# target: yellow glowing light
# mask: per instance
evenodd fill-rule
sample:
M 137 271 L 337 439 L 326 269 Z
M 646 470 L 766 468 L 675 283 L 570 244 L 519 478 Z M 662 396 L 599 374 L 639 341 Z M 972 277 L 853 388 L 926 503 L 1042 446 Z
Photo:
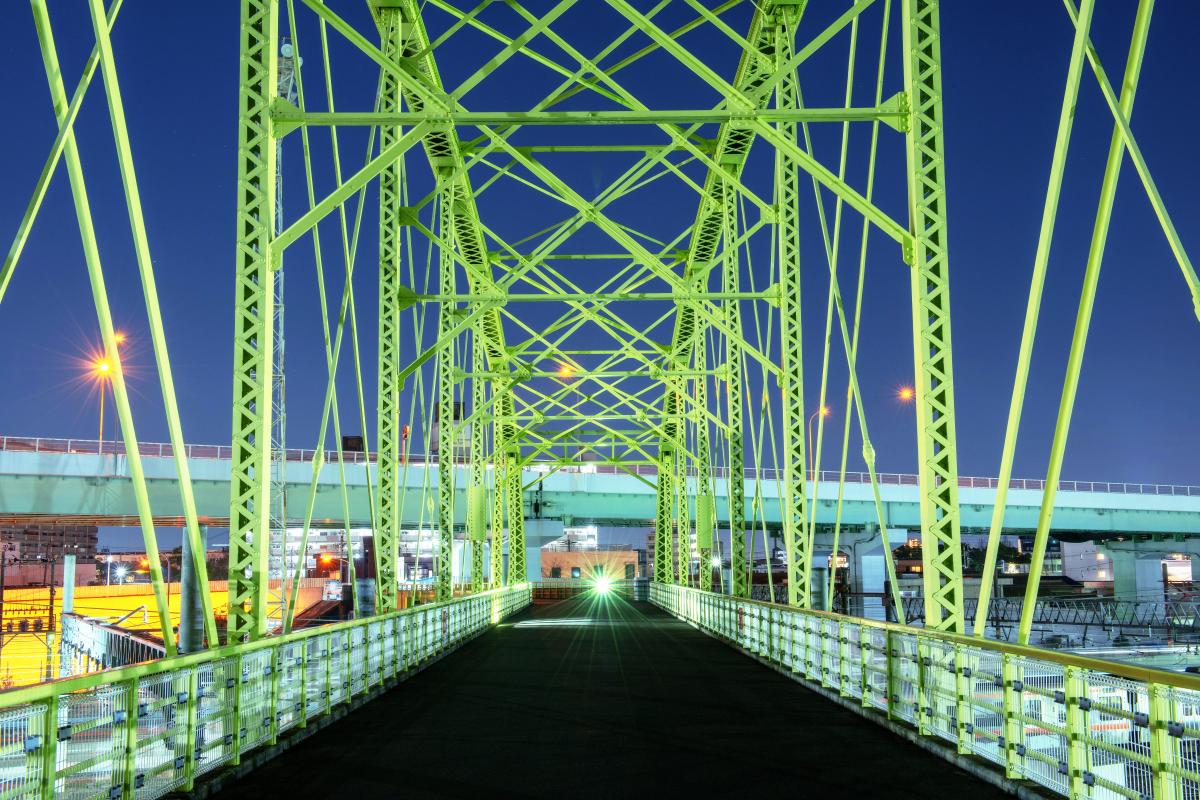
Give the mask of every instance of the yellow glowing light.
M 559 367 L 558 374 L 563 377 L 570 377 L 573 373 L 573 369 L 568 365 L 564 364 Z
M 106 376 L 111 370 L 111 362 L 107 359 L 102 359 L 94 362 L 93 366 L 97 373 L 102 376 Z
M 915 394 L 914 390 L 910 387 L 905 386 L 905 387 L 900 388 L 897 395 L 900 400 L 904 402 L 909 402 L 914 398 Z
M 114 334 L 114 341 L 118 344 L 124 343 L 126 339 L 126 335 L 120 331 L 116 331 Z
M 829 406 L 822 406 L 820 409 L 821 416 L 826 417 L 831 414 L 831 410 Z

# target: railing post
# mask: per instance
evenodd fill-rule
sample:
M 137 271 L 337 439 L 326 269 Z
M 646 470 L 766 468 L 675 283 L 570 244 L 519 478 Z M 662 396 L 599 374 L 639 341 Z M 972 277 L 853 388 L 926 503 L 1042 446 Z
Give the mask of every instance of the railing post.
M 40 759 L 40 780 L 39 795 L 42 800 L 54 800 L 56 785 L 59 695 L 54 694 L 42 706 L 40 722 L 36 716 L 30 720 L 31 733 L 37 735 L 40 727 L 41 742 L 39 748 L 31 752 L 30 760 Z
M 1149 683 L 1147 687 L 1149 739 L 1152 768 L 1153 797 L 1157 800 L 1176 800 L 1180 796 L 1170 770 L 1174 762 L 1176 745 L 1169 733 L 1168 724 L 1174 721 L 1174 706 L 1168 687 L 1159 684 Z
M 126 683 L 125 704 L 125 741 L 123 769 L 123 785 L 122 796 L 127 800 L 133 800 L 136 791 L 137 736 L 140 705 L 138 701 L 138 681 L 135 677 Z
M 233 696 L 231 704 L 232 710 L 233 730 L 226 733 L 232 735 L 232 752 L 230 764 L 236 767 L 240 763 L 242 732 L 241 715 L 241 702 L 243 678 L 243 658 L 240 652 L 234 658 Z
M 301 653 L 299 669 L 299 681 L 298 694 L 300 709 L 297 726 L 302 729 L 307 727 L 308 709 L 308 661 L 309 639 L 300 640 L 300 649 Z
M 1015 779 L 1023 777 L 1025 760 L 1023 755 L 1024 741 L 1024 713 L 1022 693 L 1017 687 L 1022 679 L 1023 672 L 1018 665 L 1017 658 L 1006 653 L 1001 655 L 1001 678 L 1003 689 L 1003 720 L 1002 729 L 1006 777 Z
M 846 625 L 843 621 L 839 620 L 837 624 L 838 632 L 838 658 L 839 678 L 838 682 L 839 694 L 844 697 L 853 696 L 848 688 L 850 675 L 849 668 L 850 659 L 849 654 L 849 642 Z
M 869 662 L 869 654 L 872 644 L 869 640 L 869 633 L 870 629 L 866 624 L 858 623 L 859 632 L 860 686 L 860 701 L 863 708 L 870 707 L 870 676 L 868 668 Z
M 278 644 L 270 648 L 270 683 L 268 707 L 270 716 L 269 720 L 268 738 L 269 744 L 273 745 L 277 743 L 278 739 L 279 722 L 281 711 L 279 704 L 279 676 L 282 669 L 283 647 Z
M 936 680 L 931 674 L 933 667 L 932 658 L 926 668 L 925 655 L 929 648 L 923 645 L 922 638 L 914 632 L 915 674 L 916 713 L 915 717 L 919 731 L 924 736 L 931 736 L 934 732 L 932 728 L 932 707 L 927 704 L 926 682 L 931 679 Z
M 974 679 L 974 671 L 966 662 L 967 653 L 963 645 L 955 643 L 954 648 L 954 674 L 956 703 L 957 737 L 957 749 L 960 754 L 968 754 L 972 752 L 974 719 L 970 699 L 974 696 L 971 689 Z
M 197 764 L 196 757 L 197 746 L 196 741 L 199 699 L 199 677 L 197 668 L 191 668 L 188 674 L 187 700 L 185 726 L 185 782 L 183 786 L 183 791 L 190 792 L 194 788 Z
M 322 650 L 322 660 L 324 663 L 324 697 L 325 701 L 324 706 L 323 715 L 327 715 L 331 714 L 333 705 L 332 696 L 333 687 L 332 682 L 332 664 L 334 657 L 332 642 L 333 638 L 331 634 L 328 634 L 323 637 Z
M 896 708 L 901 699 L 896 683 L 897 677 L 896 660 L 900 657 L 899 650 L 894 646 L 892 629 L 885 629 L 885 636 L 884 647 L 886 658 L 885 662 L 886 668 L 886 706 L 888 719 L 893 720 L 897 719 Z
M 1080 701 L 1086 696 L 1086 684 L 1081 667 L 1067 666 L 1064 670 L 1064 690 L 1066 709 L 1067 757 L 1067 772 L 1070 798 L 1086 797 L 1088 792 L 1085 776 L 1089 765 L 1087 738 L 1088 713 L 1082 707 Z

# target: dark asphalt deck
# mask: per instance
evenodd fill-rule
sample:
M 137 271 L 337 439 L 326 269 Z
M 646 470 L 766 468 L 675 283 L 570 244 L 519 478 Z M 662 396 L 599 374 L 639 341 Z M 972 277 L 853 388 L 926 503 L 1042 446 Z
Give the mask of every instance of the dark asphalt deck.
M 984 799 L 1007 795 L 647 604 L 583 597 L 529 609 L 379 698 L 284 753 L 219 794 L 218 798 L 375 798 L 410 797 L 517 798 L 744 796 L 767 793 L 780 797 L 928 797 Z

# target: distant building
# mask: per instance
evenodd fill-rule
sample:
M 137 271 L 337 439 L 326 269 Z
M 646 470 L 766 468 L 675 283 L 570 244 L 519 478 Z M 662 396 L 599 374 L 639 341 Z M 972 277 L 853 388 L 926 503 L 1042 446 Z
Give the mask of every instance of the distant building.
M 544 579 L 593 579 L 602 575 L 617 580 L 641 577 L 639 570 L 639 551 L 628 547 L 618 548 L 609 548 L 578 551 L 554 550 L 543 549 L 541 553 L 542 571 L 540 576 Z
M 66 554 L 76 555 L 79 561 L 94 559 L 97 551 L 98 527 L 86 525 L 48 524 L 0 526 L 0 543 L 11 557 L 27 560 L 41 557 L 48 560 L 57 560 Z

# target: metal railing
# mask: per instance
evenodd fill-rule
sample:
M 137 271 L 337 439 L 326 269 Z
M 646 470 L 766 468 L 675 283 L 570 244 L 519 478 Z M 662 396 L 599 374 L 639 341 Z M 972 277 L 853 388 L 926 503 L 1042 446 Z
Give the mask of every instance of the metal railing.
M 1200 676 L 1172 673 L 1034 648 L 743 599 L 678 586 L 652 583 L 651 601 L 676 616 L 758 658 L 931 737 L 937 737 L 1004 770 L 1008 778 L 1034 781 L 1052 792 L 1073 798 L 1157 798 L 1175 800 L 1200 796 Z
M 222 765 L 236 765 L 247 751 L 273 742 L 288 729 L 306 727 L 309 721 L 417 668 L 422 662 L 455 648 L 476 633 L 530 604 L 530 584 L 521 584 L 426 606 L 295 632 L 291 634 L 0 692 L 0 798 L 157 798 L 177 789 L 190 790 L 196 778 Z
M 0 451 L 69 454 L 103 454 L 124 455 L 126 451 L 123 441 L 107 441 L 102 443 L 97 440 L 0 436 Z M 1058 491 L 1095 492 L 1141 495 L 1200 496 L 1200 486 L 1092 481 L 1063 481 L 1058 484 Z M 560 471 L 606 474 L 633 474 L 654 476 L 657 472 L 656 467 L 641 465 L 622 467 L 604 463 L 580 462 L 569 466 L 559 467 Z M 186 455 L 192 459 L 230 460 L 233 450 L 227 445 L 185 445 Z M 875 474 L 880 485 L 895 486 L 919 486 L 919 478 L 916 474 L 879 472 Z M 173 449 L 169 443 L 142 443 L 137 446 L 142 457 L 172 457 Z M 958 480 L 960 488 L 996 489 L 999 483 L 997 478 L 960 476 Z M 317 454 L 317 450 L 290 448 L 285 451 L 286 461 L 311 462 Z M 744 472 L 746 478 L 760 478 L 773 481 L 782 478 L 782 473 L 774 469 L 756 469 L 750 466 Z M 1011 479 L 1009 489 L 1045 490 L 1045 481 L 1038 479 Z M 376 453 L 342 451 L 345 463 L 375 463 Z M 413 454 L 407 456 L 408 463 L 415 465 L 437 465 L 437 454 Z M 869 484 L 870 478 L 867 472 L 846 472 L 846 483 Z M 839 472 L 823 470 L 816 474 L 819 481 L 837 483 L 839 479 Z M 326 450 L 323 457 L 326 463 L 337 463 L 337 450 Z M 554 468 L 556 462 L 534 463 L 527 468 Z M 715 478 L 727 478 L 727 471 L 714 467 Z

